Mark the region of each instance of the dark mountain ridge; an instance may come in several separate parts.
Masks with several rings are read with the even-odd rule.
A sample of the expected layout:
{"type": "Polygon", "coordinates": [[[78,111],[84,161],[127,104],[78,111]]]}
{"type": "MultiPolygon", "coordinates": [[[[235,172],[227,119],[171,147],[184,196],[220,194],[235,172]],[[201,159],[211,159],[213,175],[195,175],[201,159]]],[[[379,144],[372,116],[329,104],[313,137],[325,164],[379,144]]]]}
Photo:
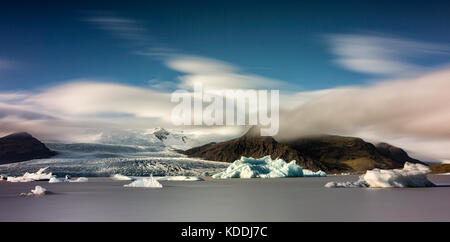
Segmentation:
{"type": "Polygon", "coordinates": [[[196,147],[180,152],[190,157],[196,157],[216,161],[233,162],[242,156],[259,158],[269,154],[273,159],[281,158],[287,161],[296,160],[298,165],[315,171],[320,170],[330,173],[350,172],[359,173],[364,172],[369,169],[378,168],[386,169],[401,168],[405,162],[411,162],[416,163],[421,161],[412,158],[403,150],[397,147],[384,143],[376,145],[366,142],[360,138],[331,135],[323,135],[311,137],[307,137],[286,141],[279,142],[272,137],[262,136],[259,135],[259,130],[253,127],[243,136],[224,142],[196,147]]]}
{"type": "Polygon", "coordinates": [[[55,155],[57,152],[52,151],[46,147],[43,143],[29,134],[24,132],[16,133],[0,138],[0,164],[4,164],[24,161],[34,159],[49,158],[55,155]]]}

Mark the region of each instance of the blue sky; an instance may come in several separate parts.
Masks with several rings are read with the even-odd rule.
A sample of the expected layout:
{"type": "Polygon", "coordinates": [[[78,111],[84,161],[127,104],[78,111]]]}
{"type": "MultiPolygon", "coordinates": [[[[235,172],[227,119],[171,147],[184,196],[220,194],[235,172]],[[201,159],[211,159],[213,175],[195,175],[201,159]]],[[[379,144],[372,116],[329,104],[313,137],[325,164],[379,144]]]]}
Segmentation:
{"type": "MultiPolygon", "coordinates": [[[[116,1],[85,1],[15,1],[3,4],[0,13],[0,66],[0,90],[21,90],[34,89],[57,84],[69,80],[84,78],[142,86],[148,85],[150,79],[152,83],[165,82],[177,82],[178,73],[165,65],[161,58],[139,55],[135,52],[151,49],[169,48],[177,53],[200,56],[228,62],[245,72],[297,84],[304,90],[323,89],[346,85],[360,84],[384,76],[382,75],[352,70],[336,63],[337,55],[333,51],[333,42],[329,37],[335,35],[353,35],[374,36],[438,44],[450,42],[450,5],[444,1],[395,1],[395,3],[383,4],[379,1],[331,1],[327,2],[309,1],[116,1]],[[102,28],[91,20],[97,18],[114,18],[134,21],[144,39],[123,38],[102,28]]],[[[448,55],[410,57],[409,62],[431,67],[445,64],[448,55]]]]}

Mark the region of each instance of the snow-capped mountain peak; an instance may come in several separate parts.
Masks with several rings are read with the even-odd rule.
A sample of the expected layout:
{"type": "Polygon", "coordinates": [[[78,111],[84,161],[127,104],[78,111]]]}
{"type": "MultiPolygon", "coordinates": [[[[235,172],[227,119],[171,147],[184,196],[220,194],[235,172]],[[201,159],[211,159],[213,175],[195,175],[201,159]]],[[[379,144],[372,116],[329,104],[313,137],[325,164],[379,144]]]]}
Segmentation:
{"type": "Polygon", "coordinates": [[[179,149],[186,149],[191,147],[192,146],[188,144],[192,142],[192,141],[183,131],[177,130],[167,129],[159,127],[160,128],[154,128],[150,130],[149,130],[148,134],[152,134],[159,140],[169,147],[179,149]]]}

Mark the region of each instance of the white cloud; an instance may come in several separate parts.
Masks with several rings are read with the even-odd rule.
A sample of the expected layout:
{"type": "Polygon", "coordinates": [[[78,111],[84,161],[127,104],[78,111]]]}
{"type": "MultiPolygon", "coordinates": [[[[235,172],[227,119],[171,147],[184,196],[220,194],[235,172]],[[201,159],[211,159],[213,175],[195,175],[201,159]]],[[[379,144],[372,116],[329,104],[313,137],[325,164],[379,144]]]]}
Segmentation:
{"type": "Polygon", "coordinates": [[[450,55],[450,45],[434,44],[405,39],[387,37],[379,35],[369,35],[341,34],[339,35],[328,35],[327,38],[331,45],[333,53],[338,56],[336,62],[343,67],[353,71],[372,74],[395,76],[409,76],[423,72],[428,69],[418,64],[414,64],[411,60],[415,58],[421,58],[433,55],[450,55]]]}
{"type": "Polygon", "coordinates": [[[50,112],[55,112],[67,116],[97,116],[114,114],[119,115],[121,114],[145,118],[155,118],[167,116],[171,108],[169,93],[158,92],[150,89],[135,87],[127,85],[97,82],[86,80],[75,80],[70,83],[53,87],[30,97],[24,100],[25,104],[36,105],[43,107],[50,112]]]}
{"type": "Polygon", "coordinates": [[[185,73],[186,74],[180,77],[179,88],[187,89],[191,90],[196,82],[202,83],[205,89],[278,89],[285,90],[295,85],[284,82],[252,74],[243,73],[236,67],[228,63],[208,58],[191,56],[176,56],[178,57],[169,58],[166,63],[168,67],[176,71],[185,73]]]}
{"type": "MultiPolygon", "coordinates": [[[[307,94],[310,98],[297,108],[287,111],[280,110],[280,137],[285,139],[294,138],[300,135],[308,135],[322,133],[352,135],[384,141],[400,141],[406,145],[411,145],[414,140],[426,141],[430,144],[450,141],[450,96],[448,92],[450,88],[450,69],[444,69],[416,78],[404,79],[393,81],[388,81],[362,87],[353,87],[332,90],[314,95],[307,94]]],[[[428,153],[441,158],[450,158],[450,148],[431,151],[427,149],[414,146],[417,152],[428,153]]],[[[288,103],[282,103],[282,107],[288,105],[293,105],[288,103]]],[[[302,96],[302,92],[296,95],[302,96]]],[[[433,145],[427,145],[428,149],[433,145]]]]}

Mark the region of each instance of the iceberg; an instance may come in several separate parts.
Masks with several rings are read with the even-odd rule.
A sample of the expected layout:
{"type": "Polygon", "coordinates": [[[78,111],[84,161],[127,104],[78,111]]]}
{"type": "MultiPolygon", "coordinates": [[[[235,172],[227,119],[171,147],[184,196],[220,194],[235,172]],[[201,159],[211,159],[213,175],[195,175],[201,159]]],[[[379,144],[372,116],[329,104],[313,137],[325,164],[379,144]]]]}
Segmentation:
{"type": "Polygon", "coordinates": [[[124,181],[129,180],[129,181],[133,180],[133,178],[119,174],[115,174],[109,178],[111,178],[111,179],[115,180],[124,181]]]}
{"type": "Polygon", "coordinates": [[[35,189],[32,189],[31,192],[27,193],[22,193],[19,195],[23,196],[27,196],[40,195],[45,195],[49,193],[46,189],[40,186],[35,186],[35,189]]]}
{"type": "Polygon", "coordinates": [[[88,178],[84,177],[80,177],[76,179],[69,179],[68,182],[80,182],[78,183],[88,182],[88,178]]]}
{"type": "Polygon", "coordinates": [[[157,181],[156,179],[151,176],[152,177],[138,179],[130,183],[131,184],[124,185],[124,187],[134,187],[153,188],[162,188],[162,184],[157,181]]]}
{"type": "Polygon", "coordinates": [[[359,180],[355,182],[333,182],[329,182],[325,184],[325,187],[330,188],[352,188],[365,187],[369,187],[369,185],[363,178],[363,176],[360,176],[359,180]]]}
{"type": "Polygon", "coordinates": [[[360,177],[359,181],[355,182],[330,182],[324,185],[327,187],[332,188],[341,187],[359,187],[382,188],[389,188],[396,187],[400,188],[409,187],[430,187],[435,186],[432,182],[427,179],[427,174],[432,171],[426,166],[418,163],[413,163],[405,162],[403,169],[392,169],[388,170],[380,169],[375,169],[366,171],[366,173],[360,177]]]}
{"type": "Polygon", "coordinates": [[[216,178],[222,179],[231,178],[272,178],[295,177],[321,177],[326,176],[326,173],[322,171],[314,172],[310,170],[304,169],[297,165],[295,159],[288,163],[282,159],[278,159],[272,160],[270,156],[266,156],[259,159],[249,158],[242,156],[240,160],[235,161],[224,171],[216,174],[211,177],[216,178]]]}
{"type": "Polygon", "coordinates": [[[49,183],[59,183],[64,182],[64,181],[55,177],[51,177],[49,181],[49,183]]]}
{"type": "Polygon", "coordinates": [[[30,173],[26,172],[23,176],[15,177],[7,177],[7,181],[10,182],[25,182],[40,181],[49,180],[53,177],[52,174],[53,173],[44,173],[49,167],[39,169],[36,173],[30,173]]]}
{"type": "Polygon", "coordinates": [[[71,183],[88,182],[88,178],[84,177],[80,177],[76,179],[71,179],[66,177],[65,179],[59,179],[55,177],[51,177],[49,180],[49,183],[58,183],[67,182],[71,183]]]}
{"type": "Polygon", "coordinates": [[[164,176],[162,177],[156,177],[154,178],[158,181],[202,181],[205,179],[199,178],[201,177],[189,176],[164,176]]]}

